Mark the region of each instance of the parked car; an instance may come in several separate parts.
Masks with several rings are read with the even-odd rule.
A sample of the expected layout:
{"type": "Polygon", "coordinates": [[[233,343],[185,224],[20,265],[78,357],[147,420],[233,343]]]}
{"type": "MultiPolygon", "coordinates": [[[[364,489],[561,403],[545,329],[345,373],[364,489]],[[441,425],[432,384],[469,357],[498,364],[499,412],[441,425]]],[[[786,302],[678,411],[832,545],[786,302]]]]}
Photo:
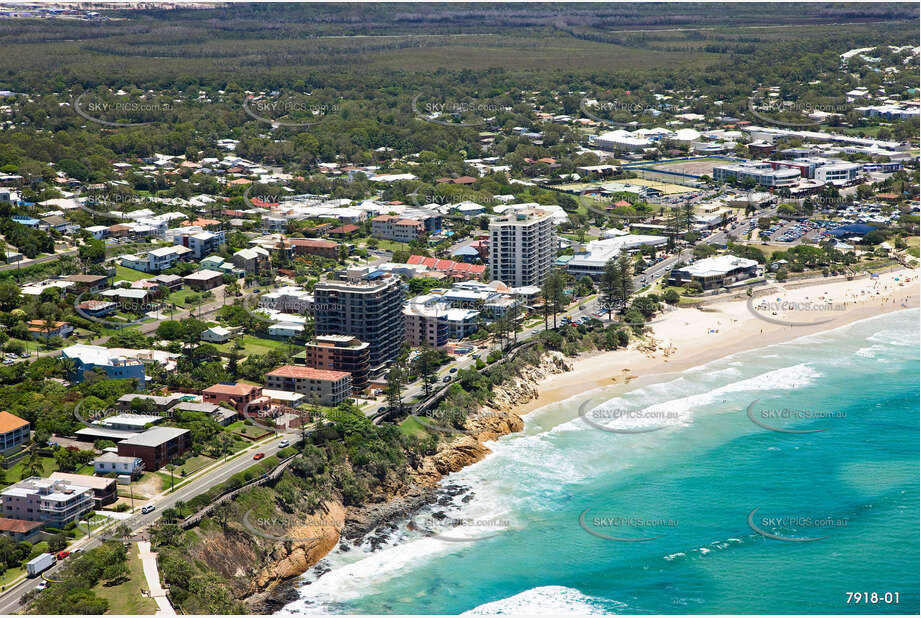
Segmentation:
{"type": "Polygon", "coordinates": [[[458,369],[456,367],[452,367],[449,371],[449,373],[456,373],[458,369]]]}
{"type": "Polygon", "coordinates": [[[260,460],[265,457],[265,453],[263,452],[257,452],[253,457],[254,460],[260,460]]]}

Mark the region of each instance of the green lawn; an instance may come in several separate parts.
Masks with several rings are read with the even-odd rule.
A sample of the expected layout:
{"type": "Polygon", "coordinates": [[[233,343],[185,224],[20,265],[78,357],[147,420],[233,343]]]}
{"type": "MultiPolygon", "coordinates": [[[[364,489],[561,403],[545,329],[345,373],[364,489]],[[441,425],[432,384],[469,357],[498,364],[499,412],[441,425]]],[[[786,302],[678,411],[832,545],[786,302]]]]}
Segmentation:
{"type": "MultiPolygon", "coordinates": [[[[242,356],[246,356],[254,354],[261,355],[265,354],[273,350],[286,350],[289,346],[288,342],[261,338],[245,335],[238,340],[244,345],[242,350],[236,349],[237,353],[242,356]]],[[[233,341],[224,344],[220,344],[216,346],[220,351],[228,354],[235,349],[233,341]]]]}
{"type": "Polygon", "coordinates": [[[94,587],[93,591],[100,597],[108,600],[109,604],[107,614],[120,615],[153,615],[157,609],[157,605],[153,598],[141,596],[141,588],[146,590],[149,588],[143,572],[142,563],[139,557],[137,544],[132,544],[128,552],[128,558],[129,576],[127,580],[117,585],[111,586],[100,584],[94,587]]]}
{"type": "Polygon", "coordinates": [[[412,417],[408,417],[398,424],[400,433],[409,437],[424,438],[428,437],[430,434],[422,423],[416,418],[412,417]]]}
{"type": "Polygon", "coordinates": [[[132,282],[147,278],[151,276],[150,274],[125,267],[121,265],[116,265],[116,274],[115,281],[122,280],[126,280],[132,282]]]}
{"type": "Polygon", "coordinates": [[[239,434],[254,439],[270,433],[266,428],[254,425],[247,425],[242,421],[238,421],[226,427],[226,431],[236,434],[239,434]]]}
{"type": "Polygon", "coordinates": [[[5,586],[9,583],[13,581],[21,576],[25,573],[25,569],[21,567],[7,569],[0,577],[0,585],[5,586]]]}
{"type": "Polygon", "coordinates": [[[187,299],[190,295],[201,298],[201,293],[194,290],[184,285],[182,288],[170,294],[167,298],[167,300],[181,308],[186,308],[189,303],[187,299]]]}
{"type": "Polygon", "coordinates": [[[213,458],[202,455],[191,457],[182,465],[177,468],[176,473],[181,476],[181,472],[185,471],[187,477],[215,462],[213,458]]]}
{"type": "MultiPolygon", "coordinates": [[[[21,459],[14,465],[5,471],[5,477],[3,485],[10,485],[19,481],[22,477],[23,470],[28,459],[28,456],[21,459]]],[[[41,476],[46,477],[53,472],[58,470],[57,462],[51,457],[41,457],[41,460],[44,472],[41,476]]]]}

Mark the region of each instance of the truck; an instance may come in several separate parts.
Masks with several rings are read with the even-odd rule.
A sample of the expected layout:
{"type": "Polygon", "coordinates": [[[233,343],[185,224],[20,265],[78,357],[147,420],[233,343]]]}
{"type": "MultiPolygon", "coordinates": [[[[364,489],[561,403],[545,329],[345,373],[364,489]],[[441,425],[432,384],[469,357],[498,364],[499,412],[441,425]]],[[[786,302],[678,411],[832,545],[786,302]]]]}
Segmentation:
{"type": "Polygon", "coordinates": [[[26,565],[26,569],[28,577],[35,577],[56,563],[56,559],[54,555],[50,553],[44,553],[31,560],[26,565]]]}

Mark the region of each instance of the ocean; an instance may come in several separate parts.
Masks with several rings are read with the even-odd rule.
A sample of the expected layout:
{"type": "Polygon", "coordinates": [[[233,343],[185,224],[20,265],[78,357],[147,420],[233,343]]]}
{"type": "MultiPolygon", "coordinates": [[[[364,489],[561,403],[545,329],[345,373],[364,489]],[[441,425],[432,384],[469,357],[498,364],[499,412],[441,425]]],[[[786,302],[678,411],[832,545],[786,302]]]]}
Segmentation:
{"type": "Polygon", "coordinates": [[[300,597],[280,613],[456,614],[465,613],[623,613],[650,614],[711,613],[762,614],[919,613],[919,312],[907,310],[855,323],[835,330],[731,356],[615,394],[602,388],[527,414],[525,430],[490,444],[493,454],[446,479],[442,502],[357,547],[336,550],[302,578],[300,597]]]}

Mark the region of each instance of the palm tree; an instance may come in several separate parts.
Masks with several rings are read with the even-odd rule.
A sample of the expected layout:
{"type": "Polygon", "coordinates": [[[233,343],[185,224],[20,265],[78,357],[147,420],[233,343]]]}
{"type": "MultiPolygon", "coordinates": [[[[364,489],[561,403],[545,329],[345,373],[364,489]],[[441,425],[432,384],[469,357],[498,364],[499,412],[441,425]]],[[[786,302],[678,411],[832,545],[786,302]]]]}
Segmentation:
{"type": "Polygon", "coordinates": [[[21,479],[23,479],[35,476],[40,477],[44,475],[44,463],[42,460],[38,450],[38,445],[33,445],[29,452],[29,454],[23,467],[21,479]]]}

